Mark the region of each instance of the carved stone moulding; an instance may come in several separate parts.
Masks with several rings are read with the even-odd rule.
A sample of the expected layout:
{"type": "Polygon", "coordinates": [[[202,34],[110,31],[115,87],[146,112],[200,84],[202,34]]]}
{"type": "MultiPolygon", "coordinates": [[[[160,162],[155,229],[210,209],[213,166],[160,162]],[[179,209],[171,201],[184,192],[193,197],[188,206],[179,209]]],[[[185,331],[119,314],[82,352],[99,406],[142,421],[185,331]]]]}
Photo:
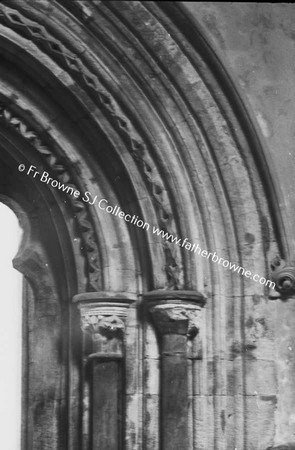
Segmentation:
{"type": "MultiPolygon", "coordinates": [[[[79,186],[76,181],[77,176],[73,171],[69,162],[66,164],[62,161],[60,156],[55,153],[55,151],[45,144],[36,131],[30,127],[20,115],[16,115],[2,99],[0,105],[0,122],[7,127],[12,129],[23,138],[26,142],[31,144],[45,163],[49,166],[51,173],[54,173],[57,180],[68,185],[75,190],[84,191],[83,187],[79,186]]],[[[74,213],[74,217],[81,235],[82,244],[85,250],[81,254],[86,260],[86,275],[88,279],[88,286],[89,290],[94,291],[98,289],[100,276],[99,263],[99,250],[97,245],[93,223],[88,209],[82,200],[69,195],[68,199],[74,213]]],[[[56,191],[60,194],[60,190],[56,191]]]]}
{"type": "MultiPolygon", "coordinates": [[[[75,81],[86,92],[90,90],[91,96],[99,106],[124,141],[127,139],[128,143],[127,147],[139,170],[148,189],[158,217],[159,226],[171,234],[177,233],[173,217],[172,208],[169,203],[165,185],[153,159],[149,153],[148,146],[133,122],[124,112],[117,98],[101,83],[100,78],[93,68],[90,70],[85,59],[87,52],[83,52],[83,57],[68,46],[67,41],[55,38],[45,24],[41,24],[27,17],[28,11],[15,10],[8,5],[0,5],[0,17],[6,25],[35,44],[38,48],[48,55],[69,74],[75,81]]],[[[166,260],[165,268],[168,287],[177,289],[181,286],[180,251],[174,244],[164,240],[161,244],[163,247],[166,260]]],[[[89,290],[94,291],[99,288],[98,271],[96,266],[98,260],[95,237],[91,234],[92,228],[87,226],[86,232],[82,227],[87,240],[85,249],[88,253],[93,252],[87,260],[89,267],[89,290]]],[[[90,219],[86,216],[85,205],[75,198],[77,216],[84,214],[85,222],[90,219]]]]}
{"type": "Polygon", "coordinates": [[[144,295],[145,304],[148,308],[151,314],[157,330],[162,335],[172,334],[185,335],[191,339],[197,335],[200,326],[202,311],[206,301],[204,295],[196,291],[187,291],[181,290],[177,291],[173,291],[155,290],[144,295]]]}
{"type": "Polygon", "coordinates": [[[111,360],[122,359],[124,356],[124,344],[125,322],[130,305],[137,300],[137,296],[134,294],[107,292],[106,291],[78,294],[73,297],[73,302],[78,304],[81,318],[81,328],[84,334],[91,336],[93,352],[88,357],[88,359],[102,359],[111,360]]]}

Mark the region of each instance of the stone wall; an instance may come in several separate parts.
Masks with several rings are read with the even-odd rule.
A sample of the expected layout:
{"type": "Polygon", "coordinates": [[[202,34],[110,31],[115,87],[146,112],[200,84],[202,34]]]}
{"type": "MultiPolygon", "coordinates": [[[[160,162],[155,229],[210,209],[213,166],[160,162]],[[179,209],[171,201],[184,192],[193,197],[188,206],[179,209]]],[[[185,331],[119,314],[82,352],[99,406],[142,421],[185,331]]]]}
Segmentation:
{"type": "MultiPolygon", "coordinates": [[[[234,82],[247,107],[252,119],[256,124],[279,196],[286,229],[289,249],[289,258],[294,261],[295,255],[295,194],[295,182],[294,178],[295,164],[295,129],[294,125],[295,111],[295,82],[294,71],[295,49],[295,8],[293,4],[213,2],[183,2],[185,7],[204,29],[215,50],[234,82]]],[[[295,334],[295,317],[294,300],[290,299],[286,304],[277,304],[277,337],[278,378],[283,380],[284,385],[281,402],[276,414],[277,424],[275,439],[277,443],[295,442],[295,385],[293,381],[295,372],[295,334]]],[[[269,374],[264,373],[266,385],[269,374]]]]}
{"type": "Polygon", "coordinates": [[[293,231],[295,224],[295,184],[293,175],[295,168],[295,129],[294,125],[295,117],[295,82],[294,71],[295,49],[295,6],[289,3],[277,4],[266,3],[214,2],[182,2],[187,9],[203,28],[226,69],[235,82],[236,86],[248,107],[252,120],[256,121],[259,134],[264,144],[264,149],[269,159],[273,175],[278,181],[278,186],[281,190],[281,207],[286,215],[291,253],[295,256],[295,237],[293,231]]]}

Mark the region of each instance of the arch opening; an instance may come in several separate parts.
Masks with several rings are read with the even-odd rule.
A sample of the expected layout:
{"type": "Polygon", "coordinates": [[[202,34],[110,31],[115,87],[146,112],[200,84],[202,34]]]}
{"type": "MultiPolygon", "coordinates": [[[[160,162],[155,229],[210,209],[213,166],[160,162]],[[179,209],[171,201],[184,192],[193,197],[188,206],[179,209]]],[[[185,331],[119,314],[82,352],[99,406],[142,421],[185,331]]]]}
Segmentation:
{"type": "Polygon", "coordinates": [[[0,376],[0,396],[1,400],[0,415],[0,427],[1,441],[7,450],[19,450],[21,443],[21,404],[22,354],[22,275],[12,267],[12,261],[15,255],[21,242],[22,230],[15,215],[10,208],[0,202],[0,236],[1,246],[0,259],[1,289],[2,299],[0,321],[0,336],[1,340],[0,353],[0,363],[1,367],[0,376]]]}

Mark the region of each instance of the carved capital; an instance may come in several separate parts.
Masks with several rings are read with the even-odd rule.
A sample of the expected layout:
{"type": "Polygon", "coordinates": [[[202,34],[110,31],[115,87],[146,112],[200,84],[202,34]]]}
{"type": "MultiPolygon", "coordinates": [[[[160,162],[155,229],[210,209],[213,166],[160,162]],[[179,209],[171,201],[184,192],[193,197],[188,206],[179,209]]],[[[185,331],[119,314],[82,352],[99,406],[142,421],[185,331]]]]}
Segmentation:
{"type": "Polygon", "coordinates": [[[78,303],[81,317],[81,328],[84,333],[91,337],[93,346],[93,352],[88,357],[88,359],[98,358],[99,359],[119,359],[123,357],[124,351],[124,343],[125,321],[130,304],[135,301],[135,297],[124,294],[100,292],[75,295],[73,300],[78,303]]]}
{"type": "Polygon", "coordinates": [[[198,332],[200,324],[201,307],[188,304],[182,304],[168,303],[166,304],[161,304],[151,308],[152,317],[158,330],[161,334],[172,334],[187,335],[188,338],[193,338],[198,332]]]}
{"type": "Polygon", "coordinates": [[[115,338],[122,338],[124,333],[125,326],[123,321],[118,316],[114,315],[102,315],[100,311],[94,310],[96,311],[84,309],[84,311],[81,310],[81,325],[82,331],[86,332],[92,335],[95,334],[100,334],[105,337],[109,339],[115,338]]]}
{"type": "Polygon", "coordinates": [[[144,299],[150,310],[153,320],[158,331],[161,335],[170,334],[186,335],[189,339],[195,337],[199,330],[201,321],[202,309],[205,303],[205,297],[200,293],[192,291],[153,291],[145,295],[144,299]]]}

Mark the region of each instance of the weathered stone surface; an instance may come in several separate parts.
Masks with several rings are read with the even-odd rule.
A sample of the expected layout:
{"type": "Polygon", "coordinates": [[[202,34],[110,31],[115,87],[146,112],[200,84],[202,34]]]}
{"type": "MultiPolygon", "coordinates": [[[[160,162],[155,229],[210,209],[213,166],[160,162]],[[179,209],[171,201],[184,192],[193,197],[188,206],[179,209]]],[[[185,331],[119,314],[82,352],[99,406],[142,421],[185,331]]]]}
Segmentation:
{"type": "Polygon", "coordinates": [[[26,306],[24,343],[24,450],[89,450],[98,448],[128,450],[229,450],[259,450],[294,447],[294,371],[295,325],[294,302],[288,279],[281,299],[272,296],[267,285],[252,280],[207,257],[210,252],[267,280],[274,257],[284,259],[288,268],[295,266],[294,167],[292,119],[294,115],[294,7],[289,5],[213,3],[145,2],[55,1],[13,0],[0,2],[0,194],[25,221],[25,239],[14,263],[30,284],[25,297],[26,306]],[[18,170],[19,164],[45,171],[58,182],[69,184],[82,193],[75,201],[67,193],[18,170]],[[86,191],[91,198],[101,199],[150,225],[145,230],[81,198],[86,191]],[[78,311],[70,301],[78,295],[83,327],[80,331],[78,311]],[[187,17],[188,9],[201,25],[187,17]]]}

